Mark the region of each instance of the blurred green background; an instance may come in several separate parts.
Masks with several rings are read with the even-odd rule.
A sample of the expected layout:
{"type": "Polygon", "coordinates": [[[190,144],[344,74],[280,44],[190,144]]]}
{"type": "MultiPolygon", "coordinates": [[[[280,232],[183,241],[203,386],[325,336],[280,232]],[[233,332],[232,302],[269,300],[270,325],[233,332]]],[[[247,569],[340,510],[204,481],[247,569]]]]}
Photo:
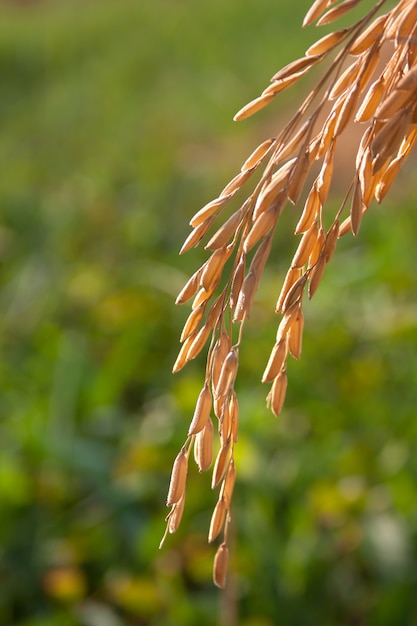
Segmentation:
{"type": "Polygon", "coordinates": [[[417,315],[415,162],[406,166],[384,207],[373,207],[364,220],[358,240],[348,236],[341,243],[314,300],[307,305],[303,359],[290,364],[287,402],[278,422],[265,408],[266,387],[259,382],[276,333],[275,301],[296,243],[291,233],[295,215],[285,216],[243,343],[238,389],[241,411],[241,435],[236,449],[238,477],[234,500],[234,535],[228,589],[223,598],[210,582],[215,547],[206,545],[207,531],[216,496],[209,488],[210,476],[190,471],[185,515],[179,532],[157,550],[164,528],[165,500],[172,462],[184,439],[203,377],[203,356],[173,378],[171,371],[188,307],[174,307],[175,296],[205,255],[199,250],[177,257],[192,214],[221,190],[258,142],[276,133],[307,87],[304,82],[250,121],[234,125],[232,114],[261,91],[275,71],[301,54],[318,35],[312,27],[301,33],[300,24],[309,3],[266,0],[116,0],[82,1],[0,4],[0,622],[1,626],[318,626],[417,626],[417,539],[417,315]]]}

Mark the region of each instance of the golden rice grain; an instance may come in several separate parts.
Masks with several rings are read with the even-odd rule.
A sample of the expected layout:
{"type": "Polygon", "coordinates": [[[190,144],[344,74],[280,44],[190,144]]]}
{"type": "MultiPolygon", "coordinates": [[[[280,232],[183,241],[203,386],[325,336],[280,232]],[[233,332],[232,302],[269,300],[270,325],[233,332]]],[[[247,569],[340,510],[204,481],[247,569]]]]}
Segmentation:
{"type": "Polygon", "coordinates": [[[310,228],[317,217],[317,215],[321,207],[320,197],[317,188],[316,182],[311,189],[307,197],[302,214],[298,223],[295,229],[295,234],[297,235],[305,232],[310,229],[310,228]]]}
{"type": "Polygon", "coordinates": [[[399,21],[396,37],[397,41],[407,40],[405,39],[414,31],[416,23],[417,17],[417,6],[414,2],[410,2],[408,7],[403,11],[399,21]]]}
{"type": "Polygon", "coordinates": [[[292,286],[289,290],[286,296],[282,306],[282,312],[284,313],[288,311],[294,304],[296,302],[300,300],[302,296],[307,279],[307,274],[303,274],[298,279],[292,286]]]}
{"type": "Polygon", "coordinates": [[[352,87],[352,85],[358,76],[362,66],[362,59],[358,58],[353,64],[348,66],[334,84],[329,94],[329,100],[335,100],[341,95],[348,89],[352,87]]]}
{"type": "Polygon", "coordinates": [[[371,144],[371,151],[374,158],[373,163],[373,173],[375,174],[396,152],[399,148],[403,140],[405,134],[410,124],[411,118],[411,109],[405,109],[399,111],[388,120],[377,134],[371,144]]]}
{"type": "Polygon", "coordinates": [[[197,333],[193,341],[190,346],[186,356],[187,361],[193,360],[200,352],[204,346],[209,336],[211,329],[206,323],[197,333]]]}
{"type": "Polygon", "coordinates": [[[298,307],[298,302],[295,302],[285,313],[282,318],[277,330],[276,339],[278,343],[285,338],[288,332],[292,322],[294,316],[298,307]]]}
{"type": "Polygon", "coordinates": [[[358,4],[362,0],[344,0],[340,4],[326,12],[317,22],[317,26],[327,25],[338,19],[344,15],[358,4]]]}
{"type": "Polygon", "coordinates": [[[302,268],[307,262],[316,241],[318,236],[318,224],[316,219],[309,229],[303,235],[291,263],[291,267],[302,268]]]}
{"type": "Polygon", "coordinates": [[[215,395],[214,394],[213,401],[213,407],[215,416],[218,418],[219,422],[221,422],[223,418],[225,411],[228,398],[227,396],[222,396],[222,397],[215,395]]]}
{"type": "Polygon", "coordinates": [[[240,121],[246,119],[266,106],[274,99],[274,94],[270,94],[261,96],[253,100],[243,107],[236,113],[234,117],[234,121],[240,121]]]}
{"type": "Polygon", "coordinates": [[[246,254],[274,227],[279,214],[279,210],[277,210],[273,207],[260,214],[245,239],[243,245],[243,252],[246,254]]]}
{"type": "Polygon", "coordinates": [[[227,509],[230,508],[230,505],[236,479],[236,471],[234,461],[231,457],[226,473],[225,477],[223,481],[220,493],[221,496],[224,500],[227,509]]]}
{"type": "Polygon", "coordinates": [[[289,329],[288,338],[288,351],[295,359],[299,359],[301,355],[302,345],[302,340],[304,324],[304,316],[300,305],[294,317],[289,329]]]}
{"type": "Polygon", "coordinates": [[[210,250],[215,250],[222,247],[226,245],[229,241],[235,234],[238,226],[242,219],[243,213],[243,209],[241,208],[235,212],[229,218],[216,232],[209,241],[205,247],[205,249],[210,250]]]}
{"type": "Polygon", "coordinates": [[[350,29],[344,29],[339,31],[333,32],[326,35],[310,46],[305,53],[307,57],[310,56],[320,55],[324,53],[328,52],[340,43],[346,36],[350,29]]]}
{"type": "Polygon", "coordinates": [[[190,348],[194,340],[197,335],[197,331],[195,330],[186,338],[180,350],[172,370],[173,373],[176,373],[182,369],[188,361],[187,356],[190,348]]]}
{"type": "Polygon", "coordinates": [[[215,392],[218,397],[221,398],[227,395],[231,389],[234,383],[237,372],[238,362],[238,356],[236,348],[232,348],[227,355],[223,362],[215,392]]]}
{"type": "Polygon", "coordinates": [[[222,331],[219,336],[215,345],[212,353],[211,364],[211,377],[213,385],[214,391],[217,387],[219,382],[220,375],[222,370],[223,364],[228,354],[231,349],[231,342],[230,338],[228,334],[222,331]]]}
{"type": "Polygon", "coordinates": [[[284,403],[287,387],[287,377],[286,370],[282,370],[274,380],[270,391],[267,397],[267,403],[270,409],[271,409],[275,416],[279,415],[282,409],[284,403]]]}
{"type": "Polygon", "coordinates": [[[371,80],[375,78],[374,74],[378,66],[380,59],[380,50],[374,46],[366,54],[362,70],[358,80],[358,83],[360,90],[366,89],[365,88],[371,80]]]}
{"type": "Polygon", "coordinates": [[[317,157],[321,158],[326,155],[330,147],[334,143],[335,137],[335,128],[338,117],[338,113],[337,110],[332,109],[330,113],[327,118],[322,131],[318,139],[319,144],[317,157]]]}
{"type": "Polygon", "coordinates": [[[208,292],[213,283],[217,281],[229,256],[233,249],[224,246],[223,247],[216,249],[203,266],[203,269],[200,281],[201,286],[208,292]]]}
{"type": "Polygon", "coordinates": [[[241,187],[246,181],[254,171],[254,166],[238,173],[226,186],[221,192],[220,197],[224,196],[228,198],[231,194],[235,194],[241,187]]]}
{"type": "Polygon", "coordinates": [[[340,107],[336,110],[338,111],[337,118],[335,125],[334,132],[335,137],[341,134],[353,116],[360,92],[359,85],[357,82],[354,87],[349,91],[347,95],[342,98],[339,105],[339,100],[335,103],[340,107]]]}
{"type": "Polygon", "coordinates": [[[417,125],[413,125],[407,132],[401,144],[400,148],[398,152],[398,156],[401,156],[405,160],[409,155],[411,151],[414,147],[417,140],[417,125]]]}
{"type": "Polygon", "coordinates": [[[309,68],[307,68],[300,71],[285,78],[273,81],[262,93],[262,96],[266,96],[271,95],[275,96],[280,92],[285,90],[296,82],[307,72],[309,68]]]}
{"type": "Polygon", "coordinates": [[[365,206],[369,206],[372,201],[374,194],[375,182],[372,171],[372,164],[371,153],[368,147],[363,154],[362,160],[357,169],[359,175],[359,179],[361,187],[362,195],[362,199],[365,206]]]}
{"type": "Polygon", "coordinates": [[[318,19],[325,9],[337,0],[315,0],[305,16],[302,26],[305,27],[311,24],[318,19]]]}
{"type": "Polygon", "coordinates": [[[275,313],[282,312],[283,303],[286,297],[288,292],[292,286],[298,279],[300,276],[300,272],[299,268],[291,266],[288,271],[285,278],[275,309],[275,313]]]}
{"type": "Polygon", "coordinates": [[[211,520],[208,536],[208,542],[211,543],[217,538],[223,527],[225,520],[227,510],[224,498],[221,496],[218,501],[214,509],[211,520]]]}
{"type": "Polygon", "coordinates": [[[415,100],[417,93],[417,67],[415,67],[406,74],[399,82],[396,87],[377,109],[375,115],[376,119],[383,120],[387,120],[397,113],[402,111],[407,107],[411,100],[415,100]]]}
{"type": "Polygon", "coordinates": [[[224,207],[231,198],[232,194],[220,197],[208,203],[197,212],[190,221],[190,225],[194,227],[198,226],[214,214],[218,212],[220,207],[224,207]]]}
{"type": "Polygon", "coordinates": [[[191,298],[196,294],[199,288],[199,282],[201,274],[201,268],[199,268],[191,277],[187,282],[177,297],[175,304],[183,304],[191,298]]]}
{"type": "Polygon", "coordinates": [[[326,263],[325,250],[320,255],[318,260],[315,265],[312,269],[310,276],[308,291],[309,299],[311,299],[318,287],[323,275],[326,263]]]}
{"type": "Polygon", "coordinates": [[[272,233],[265,237],[259,245],[254,255],[250,266],[249,271],[254,273],[258,278],[258,283],[261,276],[270,253],[272,244],[272,233]]]}
{"type": "Polygon", "coordinates": [[[358,179],[355,185],[351,206],[351,222],[352,232],[355,236],[358,234],[362,218],[363,210],[364,207],[363,204],[361,188],[359,180],[358,179]]]}
{"type": "Polygon", "coordinates": [[[288,190],[286,186],[286,180],[281,186],[274,187],[274,189],[270,188],[268,193],[261,193],[255,206],[252,217],[253,221],[256,221],[261,215],[263,213],[270,209],[280,212],[284,207],[286,203],[288,195],[288,190]]]}
{"type": "Polygon", "coordinates": [[[194,228],[186,239],[179,253],[181,255],[189,250],[193,247],[197,246],[205,235],[210,227],[214,219],[214,216],[211,216],[194,228]]]}
{"type": "MultiPolygon", "coordinates": [[[[316,184],[321,206],[325,204],[328,196],[333,176],[334,164],[335,142],[333,141],[328,147],[326,153],[324,161],[321,169],[317,178],[316,184]]],[[[335,136],[336,134],[337,121],[334,130],[335,136]]]]}
{"type": "Polygon", "coordinates": [[[185,445],[178,454],[173,465],[167,499],[166,506],[172,506],[179,502],[184,495],[185,491],[185,487],[188,468],[188,454],[185,445]]]}
{"type": "Polygon", "coordinates": [[[233,316],[233,322],[242,322],[247,317],[248,317],[252,301],[257,288],[259,278],[255,275],[253,271],[249,271],[242,284],[233,316]]]}
{"type": "Polygon", "coordinates": [[[296,162],[296,158],[292,158],[284,164],[275,172],[271,178],[262,189],[256,201],[254,212],[254,219],[256,219],[258,215],[267,209],[278,197],[282,189],[286,184],[290,174],[296,162]]]}
{"type": "Polygon", "coordinates": [[[239,409],[237,396],[235,391],[233,391],[225,398],[224,407],[224,411],[221,419],[219,425],[220,442],[221,446],[230,438],[233,443],[237,442],[239,415],[239,409]]]}
{"type": "Polygon", "coordinates": [[[375,194],[375,198],[379,204],[381,203],[387,193],[395,180],[402,165],[403,161],[403,157],[397,157],[392,161],[384,172],[381,178],[376,187],[375,194]]]}
{"type": "Polygon", "coordinates": [[[231,432],[232,420],[232,415],[231,394],[224,398],[222,404],[222,408],[219,412],[218,419],[219,417],[219,425],[218,429],[220,438],[220,442],[221,446],[227,441],[230,436],[231,432]]]}
{"type": "Polygon", "coordinates": [[[291,176],[288,188],[288,199],[295,205],[298,200],[311,166],[311,159],[309,151],[305,150],[298,158],[291,172],[291,176]]]}
{"type": "Polygon", "coordinates": [[[271,78],[271,82],[282,80],[286,78],[294,75],[303,70],[309,69],[321,60],[322,60],[322,55],[318,55],[314,56],[310,55],[310,56],[303,57],[295,61],[290,63],[286,66],[280,70],[271,78]]]}
{"type": "Polygon", "coordinates": [[[231,447],[231,438],[224,442],[217,455],[213,471],[211,487],[215,489],[222,479],[224,475],[229,462],[231,447]]]}
{"type": "Polygon", "coordinates": [[[194,443],[194,457],[200,472],[206,471],[212,465],[213,451],[213,442],[214,430],[211,418],[209,418],[204,428],[196,435],[194,443]]]}
{"type": "Polygon", "coordinates": [[[233,275],[229,301],[230,305],[230,309],[233,314],[237,305],[239,294],[242,287],[246,269],[246,260],[244,255],[242,255],[237,266],[235,271],[233,275]]]}
{"type": "Polygon", "coordinates": [[[198,397],[193,416],[188,432],[188,436],[196,435],[198,433],[205,427],[210,417],[210,413],[212,405],[212,397],[209,386],[206,382],[198,397]]]}
{"type": "Polygon", "coordinates": [[[338,219],[336,219],[330,228],[326,236],[325,245],[325,253],[326,263],[328,263],[332,257],[334,253],[339,235],[340,224],[338,219]]]}
{"type": "Polygon", "coordinates": [[[211,285],[209,290],[207,290],[203,287],[199,290],[195,296],[195,297],[192,304],[192,308],[193,310],[198,308],[209,300],[215,289],[216,285],[214,287],[212,286],[211,285]]]}
{"type": "Polygon", "coordinates": [[[339,233],[338,237],[340,238],[351,232],[351,222],[350,215],[347,219],[346,217],[341,224],[339,229],[339,233]]]}
{"type": "Polygon", "coordinates": [[[210,328],[214,328],[218,322],[219,316],[221,316],[224,306],[224,298],[220,295],[214,302],[210,308],[207,317],[206,323],[210,328]]]}
{"type": "Polygon", "coordinates": [[[317,238],[315,243],[310,254],[308,261],[308,268],[312,268],[316,263],[321,253],[324,248],[325,242],[325,237],[322,225],[319,229],[317,238]]]}
{"type": "Polygon", "coordinates": [[[384,31],[388,16],[387,14],[378,17],[358,36],[349,48],[349,53],[353,55],[357,55],[361,54],[372,46],[380,38],[384,31]]]}
{"type": "Polygon", "coordinates": [[[207,302],[204,302],[197,307],[197,308],[192,310],[184,325],[180,338],[181,343],[194,332],[196,331],[197,327],[202,319],[206,308],[207,302]]]}
{"type": "Polygon", "coordinates": [[[275,141],[273,137],[265,141],[258,146],[251,154],[246,160],[242,166],[241,170],[245,171],[257,166],[270,150],[272,145],[275,141]]]}
{"type": "Polygon", "coordinates": [[[380,102],[385,90],[385,81],[383,75],[375,81],[371,85],[355,116],[354,121],[357,122],[365,122],[371,119],[375,112],[380,102]]]}
{"type": "Polygon", "coordinates": [[[185,492],[180,500],[174,504],[170,513],[167,520],[168,522],[168,530],[170,534],[174,533],[177,531],[181,521],[184,509],[185,501],[185,492]]]}
{"type": "Polygon", "coordinates": [[[228,548],[226,544],[222,543],[219,547],[217,551],[214,559],[213,574],[213,580],[215,585],[220,588],[224,590],[226,583],[227,572],[229,553],[228,548]]]}
{"type": "Polygon", "coordinates": [[[306,122],[305,121],[297,131],[296,126],[294,131],[286,140],[279,143],[279,148],[277,149],[275,162],[282,162],[287,160],[293,155],[295,150],[299,147],[300,143],[305,143],[305,139],[308,133],[311,128],[312,122],[310,118],[306,122]]]}
{"type": "Polygon", "coordinates": [[[288,351],[287,340],[286,336],[278,342],[276,342],[272,350],[271,354],[264,372],[262,378],[262,383],[272,382],[276,377],[284,366],[288,351]]]}

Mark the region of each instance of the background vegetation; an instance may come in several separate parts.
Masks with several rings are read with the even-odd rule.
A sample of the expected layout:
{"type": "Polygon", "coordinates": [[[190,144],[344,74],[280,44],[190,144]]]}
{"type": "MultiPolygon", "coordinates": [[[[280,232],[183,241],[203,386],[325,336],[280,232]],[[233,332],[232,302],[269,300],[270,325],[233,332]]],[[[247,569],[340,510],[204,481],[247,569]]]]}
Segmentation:
{"type": "Polygon", "coordinates": [[[199,250],[177,258],[190,216],[224,186],[258,142],[274,134],[298,95],[291,91],[269,109],[239,126],[230,122],[234,113],[263,88],[275,70],[302,53],[317,33],[299,27],[309,3],[238,0],[113,0],[2,5],[0,11],[0,455],[0,623],[9,626],[210,626],[221,623],[244,626],[415,626],[417,569],[417,420],[416,191],[411,163],[405,169],[385,206],[370,209],[357,240],[344,238],[307,313],[302,361],[291,363],[286,409],[278,422],[265,408],[266,387],[259,383],[279,323],[272,312],[288,262],[296,246],[292,233],[295,215],[285,216],[244,344],[239,385],[242,433],[236,450],[238,477],[234,506],[235,551],[232,558],[228,590],[223,600],[210,581],[214,549],[205,540],[214,499],[207,477],[191,471],[183,526],[160,553],[156,550],[164,528],[164,503],[172,461],[184,437],[202,380],[203,358],[175,377],[170,375],[186,310],[172,305],[177,293],[202,256],[199,250]]]}

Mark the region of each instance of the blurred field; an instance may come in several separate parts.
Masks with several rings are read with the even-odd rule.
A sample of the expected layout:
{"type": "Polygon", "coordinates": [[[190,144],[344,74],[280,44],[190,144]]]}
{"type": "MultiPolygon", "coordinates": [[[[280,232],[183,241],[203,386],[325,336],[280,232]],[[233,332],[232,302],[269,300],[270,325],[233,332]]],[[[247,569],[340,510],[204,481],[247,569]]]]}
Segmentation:
{"type": "Polygon", "coordinates": [[[0,624],[6,626],[206,626],[416,626],[417,542],[417,312],[415,163],[407,165],[387,203],[368,212],[357,240],[344,238],[308,311],[302,360],[291,363],[286,407],[279,422],[264,408],[267,389],[259,381],[273,343],[278,322],[272,310],[296,242],[292,240],[293,214],[284,219],[243,346],[239,391],[242,429],[237,449],[238,478],[234,514],[235,552],[232,557],[229,591],[223,601],[210,582],[214,549],[205,542],[215,496],[209,489],[209,477],[191,471],[183,526],[160,553],[157,548],[164,529],[165,500],[172,460],[183,441],[202,380],[203,357],[172,378],[180,330],[188,311],[173,306],[174,298],[203,255],[199,250],[177,257],[191,215],[223,187],[257,143],[274,132],[299,96],[293,91],[253,119],[234,125],[232,115],[263,88],[275,70],[301,54],[317,33],[298,27],[309,2],[126,0],[58,1],[23,6],[0,4],[0,624]]]}

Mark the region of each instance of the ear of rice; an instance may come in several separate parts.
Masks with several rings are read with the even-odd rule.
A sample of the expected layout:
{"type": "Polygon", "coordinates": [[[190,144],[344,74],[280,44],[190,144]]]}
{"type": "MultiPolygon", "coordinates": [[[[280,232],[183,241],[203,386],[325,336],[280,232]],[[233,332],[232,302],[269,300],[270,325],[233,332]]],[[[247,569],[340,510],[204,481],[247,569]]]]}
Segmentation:
{"type": "MultiPolygon", "coordinates": [[[[214,428],[210,414],[212,407],[218,422],[217,435],[220,440],[212,477],[213,488],[221,484],[219,496],[210,524],[209,541],[214,541],[223,531],[223,541],[216,554],[213,573],[215,584],[225,586],[228,553],[227,544],[231,499],[235,481],[234,448],[238,438],[239,409],[235,388],[239,352],[245,324],[251,313],[253,300],[271,251],[274,233],[281,213],[290,200],[299,216],[295,231],[301,238],[281,289],[276,308],[283,315],[278,327],[275,344],[261,380],[272,383],[266,402],[276,416],[282,411],[287,387],[286,361],[289,355],[300,358],[304,323],[303,299],[307,283],[309,299],[313,296],[322,279],[326,265],[334,253],[338,238],[350,232],[357,236],[362,219],[374,200],[381,202],[397,177],[399,171],[417,141],[417,3],[412,0],[400,0],[382,16],[376,17],[385,0],[380,0],[366,15],[351,26],[325,35],[309,47],[305,55],[279,70],[261,95],[240,110],[234,119],[245,119],[268,104],[273,98],[327,58],[332,65],[313,84],[311,91],[277,135],[261,143],[244,162],[239,173],[226,185],[220,195],[197,212],[189,222],[193,228],[181,249],[181,254],[199,244],[232,198],[241,191],[255,170],[260,174],[242,204],[222,225],[218,223],[205,248],[212,253],[181,290],[175,302],[182,303],[192,299],[192,308],[181,335],[182,346],[174,366],[175,372],[197,356],[209,341],[204,385],[198,397],[185,444],[174,462],[167,502],[170,507],[164,538],[179,527],[184,505],[188,458],[192,445],[199,470],[205,471],[212,464],[214,428]],[[351,124],[356,124],[361,134],[357,147],[352,180],[342,202],[333,216],[328,215],[328,199],[333,180],[335,156],[344,148],[344,139],[351,124]],[[318,172],[310,187],[304,190],[312,170],[318,172]]],[[[360,0],[315,0],[303,23],[329,24],[353,8],[360,0]]]]}

